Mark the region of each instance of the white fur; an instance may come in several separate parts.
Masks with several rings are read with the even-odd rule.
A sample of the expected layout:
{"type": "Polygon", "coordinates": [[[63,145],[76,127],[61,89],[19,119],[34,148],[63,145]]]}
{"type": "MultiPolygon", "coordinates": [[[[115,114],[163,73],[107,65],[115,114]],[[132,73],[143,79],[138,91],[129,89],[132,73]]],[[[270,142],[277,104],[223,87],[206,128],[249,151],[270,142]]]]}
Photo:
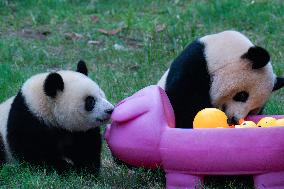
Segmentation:
{"type": "Polygon", "coordinates": [[[157,84],[159,86],[163,89],[165,90],[166,82],[167,77],[169,72],[169,68],[163,75],[157,84]]]}
{"type": "MultiPolygon", "coordinates": [[[[86,76],[80,73],[71,71],[60,71],[58,72],[64,80],[64,88],[63,92],[59,92],[58,94],[54,99],[45,95],[43,85],[48,73],[44,73],[33,76],[24,83],[21,90],[26,103],[30,111],[40,120],[44,121],[49,126],[63,127],[70,131],[85,131],[91,128],[99,126],[103,124],[103,122],[98,121],[97,118],[102,119],[107,121],[111,116],[105,112],[105,110],[112,109],[113,105],[107,101],[104,93],[95,82],[86,76]],[[88,96],[93,96],[96,100],[96,104],[94,110],[90,112],[85,111],[85,98],[88,96]]],[[[11,154],[7,140],[7,123],[10,110],[15,97],[13,96],[1,104],[0,105],[0,133],[3,139],[6,155],[5,159],[9,162],[15,161],[11,154]]]]}
{"type": "Polygon", "coordinates": [[[106,100],[104,93],[95,82],[88,77],[80,73],[71,71],[60,71],[58,72],[64,80],[64,88],[63,92],[59,92],[54,99],[45,95],[43,88],[43,84],[48,74],[46,73],[35,75],[25,82],[22,88],[22,92],[28,106],[34,115],[43,120],[47,125],[56,126],[61,126],[70,131],[84,131],[102,124],[97,118],[105,120],[109,119],[110,115],[105,112],[105,110],[112,109],[113,105],[106,100]],[[87,96],[94,96],[96,103],[94,110],[88,113],[84,108],[85,104],[85,100],[87,96]]]}
{"type": "MultiPolygon", "coordinates": [[[[199,39],[205,46],[204,53],[207,63],[208,72],[210,73],[212,83],[210,91],[211,101],[214,107],[221,108],[225,103],[227,107],[226,113],[229,118],[234,116],[238,119],[243,118],[253,109],[260,108],[264,105],[272,91],[276,77],[272,69],[271,63],[269,63],[264,67],[260,69],[252,69],[252,64],[247,60],[240,57],[247,52],[250,47],[254,46],[252,42],[244,35],[236,31],[226,31],[219,33],[205,36],[199,39]],[[247,102],[237,102],[232,99],[235,94],[241,91],[246,91],[250,93],[247,102]]],[[[163,88],[164,88],[169,70],[168,69],[157,84],[163,88]]],[[[256,114],[259,111],[255,111],[256,114]]]]}
{"type": "Polygon", "coordinates": [[[237,66],[241,66],[240,58],[244,53],[248,51],[249,48],[253,46],[253,45],[249,40],[249,39],[242,34],[236,31],[225,31],[220,33],[208,35],[204,37],[200,38],[200,40],[198,40],[205,44],[205,54],[209,73],[213,73],[219,69],[221,69],[226,66],[230,64],[236,64],[237,66]]]}
{"type": "Polygon", "coordinates": [[[4,102],[0,104],[0,133],[3,139],[4,145],[5,146],[6,158],[5,156],[6,161],[10,162],[13,161],[12,157],[7,141],[7,123],[9,114],[11,107],[11,105],[14,99],[14,96],[4,102]]]}
{"type": "Polygon", "coordinates": [[[201,38],[200,41],[204,43],[205,47],[205,52],[208,69],[211,76],[212,84],[210,91],[211,101],[215,107],[221,108],[224,103],[227,106],[226,113],[228,117],[235,117],[238,119],[244,118],[251,110],[261,108],[265,103],[269,97],[272,91],[276,77],[272,69],[271,63],[269,63],[264,67],[260,69],[252,69],[252,64],[249,60],[241,58],[242,55],[247,52],[250,47],[254,46],[250,40],[241,33],[234,31],[225,31],[223,32],[206,36],[201,38]],[[236,93],[241,91],[245,91],[249,92],[249,98],[245,103],[241,102],[235,102],[232,98],[236,93]]]}

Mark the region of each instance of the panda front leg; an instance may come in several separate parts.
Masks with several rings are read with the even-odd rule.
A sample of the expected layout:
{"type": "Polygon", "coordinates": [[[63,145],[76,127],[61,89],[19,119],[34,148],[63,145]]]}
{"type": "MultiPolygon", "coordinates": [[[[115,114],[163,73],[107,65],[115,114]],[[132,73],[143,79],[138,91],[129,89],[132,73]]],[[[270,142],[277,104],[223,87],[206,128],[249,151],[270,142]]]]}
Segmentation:
{"type": "Polygon", "coordinates": [[[100,171],[101,161],[100,155],[98,153],[98,156],[92,158],[87,160],[86,159],[82,160],[83,159],[74,162],[74,166],[75,170],[77,173],[84,172],[90,173],[96,176],[98,176],[100,171]]]}
{"type": "Polygon", "coordinates": [[[95,160],[93,159],[92,161],[94,162],[88,161],[82,161],[77,159],[73,159],[66,156],[61,156],[61,159],[58,159],[52,162],[52,166],[49,166],[56,170],[58,174],[63,174],[69,171],[69,170],[73,170],[77,172],[77,173],[86,172],[98,175],[100,166],[100,158],[99,158],[95,160]]]}
{"type": "Polygon", "coordinates": [[[63,158],[59,158],[61,159],[57,159],[51,162],[51,166],[47,167],[50,168],[51,168],[55,169],[58,174],[63,174],[70,170],[72,165],[70,164],[71,163],[65,160],[67,159],[63,158]]]}
{"type": "Polygon", "coordinates": [[[62,143],[61,148],[61,152],[62,156],[61,158],[78,172],[85,171],[87,171],[91,173],[98,174],[99,172],[101,161],[101,150],[102,140],[99,127],[98,128],[92,129],[85,132],[74,132],[65,139],[62,143]]]}
{"type": "Polygon", "coordinates": [[[77,173],[84,172],[91,173],[97,176],[98,176],[100,170],[101,162],[100,147],[99,149],[93,148],[95,147],[91,145],[82,147],[80,148],[75,148],[79,146],[75,145],[70,154],[70,159],[66,157],[65,161],[70,163],[77,173]]]}

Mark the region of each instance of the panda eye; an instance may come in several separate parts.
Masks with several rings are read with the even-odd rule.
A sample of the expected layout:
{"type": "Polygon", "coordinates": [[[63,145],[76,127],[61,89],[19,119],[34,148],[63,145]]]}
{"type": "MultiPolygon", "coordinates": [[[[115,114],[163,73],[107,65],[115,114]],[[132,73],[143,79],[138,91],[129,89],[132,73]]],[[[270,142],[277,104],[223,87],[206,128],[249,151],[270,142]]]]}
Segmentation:
{"type": "Polygon", "coordinates": [[[237,101],[238,102],[246,102],[249,96],[249,94],[245,91],[240,91],[242,92],[238,92],[233,98],[233,100],[237,101]]]}
{"type": "Polygon", "coordinates": [[[85,103],[85,110],[88,111],[92,111],[94,108],[96,102],[94,98],[95,97],[89,96],[87,98],[86,96],[85,103]]]}

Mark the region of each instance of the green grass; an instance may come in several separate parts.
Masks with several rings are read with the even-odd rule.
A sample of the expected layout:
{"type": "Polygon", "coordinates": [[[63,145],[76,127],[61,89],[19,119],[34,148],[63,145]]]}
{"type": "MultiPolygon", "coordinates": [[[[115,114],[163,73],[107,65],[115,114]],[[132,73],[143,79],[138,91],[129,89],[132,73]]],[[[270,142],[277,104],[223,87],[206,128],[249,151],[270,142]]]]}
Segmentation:
{"type": "MultiPolygon", "coordinates": [[[[0,0],[0,102],[15,94],[23,82],[29,77],[36,73],[56,69],[74,69],[78,60],[85,59],[90,69],[90,77],[97,81],[105,91],[111,102],[115,103],[146,86],[157,82],[170,63],[189,42],[204,35],[228,29],[235,29],[244,33],[255,43],[266,48],[271,53],[273,66],[277,74],[281,76],[284,69],[282,48],[284,44],[284,3],[280,0],[271,1],[267,0],[245,0],[241,1],[221,0],[212,1],[198,0],[149,1],[145,0],[137,1],[125,0],[121,1],[109,0],[24,0],[0,0]],[[98,29],[111,30],[121,28],[121,32],[111,36],[100,33],[98,29]],[[76,40],[66,40],[66,34],[74,32],[83,36],[76,40]],[[156,26],[165,24],[165,30],[156,33],[156,26]],[[89,40],[100,41],[98,45],[87,44],[89,40]],[[91,20],[91,16],[97,16],[100,20],[96,22],[91,20]],[[115,49],[115,44],[123,46],[123,49],[115,49]]],[[[78,174],[71,172],[64,176],[60,176],[53,172],[47,172],[42,168],[31,167],[27,164],[19,165],[5,165],[0,171],[0,185],[4,188],[163,188],[165,180],[161,171],[153,172],[141,169],[130,170],[113,162],[108,149],[104,146],[103,155],[103,165],[100,178],[95,178],[89,174],[78,174]]],[[[203,188],[227,188],[231,189],[252,188],[252,183],[248,178],[228,177],[210,177],[203,188]]],[[[283,114],[283,91],[277,91],[271,98],[265,110],[266,113],[275,114],[283,114]]]]}

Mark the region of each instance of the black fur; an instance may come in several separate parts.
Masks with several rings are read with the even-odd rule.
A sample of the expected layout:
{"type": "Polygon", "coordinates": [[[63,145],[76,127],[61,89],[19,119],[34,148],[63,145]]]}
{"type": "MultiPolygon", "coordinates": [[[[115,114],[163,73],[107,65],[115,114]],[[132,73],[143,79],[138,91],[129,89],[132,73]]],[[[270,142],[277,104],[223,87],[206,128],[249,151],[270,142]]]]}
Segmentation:
{"type": "Polygon", "coordinates": [[[256,46],[254,46],[249,48],[248,52],[243,55],[242,58],[245,58],[251,61],[252,65],[252,69],[258,69],[263,67],[268,64],[268,63],[270,60],[270,56],[269,54],[264,48],[256,46]]]}
{"type": "Polygon", "coordinates": [[[88,96],[87,98],[86,96],[85,103],[85,110],[90,112],[91,111],[94,109],[95,105],[96,102],[94,97],[90,96],[88,96]]]}
{"type": "Polygon", "coordinates": [[[20,160],[23,160],[32,164],[51,166],[61,172],[73,167],[77,170],[87,169],[92,171],[92,173],[98,173],[100,166],[101,140],[100,127],[83,132],[71,132],[57,127],[45,125],[42,121],[38,120],[29,110],[25,102],[25,99],[20,91],[15,98],[14,102],[12,104],[7,126],[8,131],[7,136],[8,142],[13,155],[20,160]],[[63,159],[65,157],[75,162],[73,166],[63,159]]]}
{"type": "Polygon", "coordinates": [[[273,91],[275,91],[283,87],[284,85],[284,78],[278,77],[277,76],[273,89],[273,91]]]}
{"type": "Polygon", "coordinates": [[[208,108],[212,107],[210,96],[209,92],[211,83],[204,54],[204,45],[199,41],[195,41],[186,47],[183,51],[174,61],[171,66],[166,82],[166,92],[169,98],[174,110],[176,119],[176,127],[181,128],[192,128],[192,125],[194,118],[198,111],[202,110],[204,108],[208,108]]]}
{"type": "Polygon", "coordinates": [[[234,101],[240,102],[244,102],[244,103],[248,100],[249,96],[249,93],[246,91],[240,91],[242,92],[238,92],[233,98],[234,101]]]}
{"type": "Polygon", "coordinates": [[[46,95],[51,97],[54,98],[56,97],[58,91],[63,91],[64,89],[64,82],[60,74],[56,73],[50,73],[47,77],[44,83],[44,91],[46,95]]]}
{"type": "Polygon", "coordinates": [[[76,71],[81,73],[87,76],[88,74],[88,70],[86,64],[83,60],[80,60],[77,65],[77,70],[76,71]]]}
{"type": "Polygon", "coordinates": [[[3,138],[0,134],[0,166],[4,164],[3,163],[5,162],[5,148],[3,138]]]}

